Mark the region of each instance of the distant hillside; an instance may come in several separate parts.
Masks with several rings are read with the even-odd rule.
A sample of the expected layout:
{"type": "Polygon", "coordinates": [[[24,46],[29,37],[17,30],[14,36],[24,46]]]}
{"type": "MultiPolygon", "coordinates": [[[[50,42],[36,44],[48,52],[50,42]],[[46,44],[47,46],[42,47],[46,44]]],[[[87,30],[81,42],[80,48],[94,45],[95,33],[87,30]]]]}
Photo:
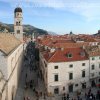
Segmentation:
{"type": "Polygon", "coordinates": [[[48,34],[53,35],[57,35],[57,33],[50,31],[48,31],[48,34]]]}
{"type": "MultiPolygon", "coordinates": [[[[23,25],[24,31],[26,34],[30,34],[35,33],[38,35],[47,35],[48,33],[46,30],[40,29],[30,25],[23,25]]],[[[8,24],[0,22],[0,30],[4,30],[5,28],[10,32],[14,32],[14,28],[13,24],[8,24]]]]}

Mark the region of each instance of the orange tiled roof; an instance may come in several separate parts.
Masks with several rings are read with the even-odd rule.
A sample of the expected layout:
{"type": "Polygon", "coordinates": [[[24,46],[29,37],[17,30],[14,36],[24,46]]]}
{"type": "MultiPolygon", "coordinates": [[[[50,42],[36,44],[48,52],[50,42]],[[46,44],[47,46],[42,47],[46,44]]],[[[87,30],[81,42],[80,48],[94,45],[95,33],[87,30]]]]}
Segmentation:
{"type": "Polygon", "coordinates": [[[81,47],[89,45],[89,43],[87,42],[83,42],[81,43],[60,43],[52,44],[48,45],[51,47],[58,48],[74,48],[81,47]]]}
{"type": "Polygon", "coordinates": [[[47,52],[43,54],[44,58],[49,62],[67,62],[74,61],[87,60],[88,58],[88,57],[83,49],[79,48],[67,48],[69,49],[59,50],[58,50],[53,53],[49,53],[51,52],[47,53],[47,52]],[[68,58],[67,55],[69,53],[73,54],[72,55],[72,58],[68,58]],[[86,54],[83,56],[81,56],[81,52],[84,52],[86,54]]]}

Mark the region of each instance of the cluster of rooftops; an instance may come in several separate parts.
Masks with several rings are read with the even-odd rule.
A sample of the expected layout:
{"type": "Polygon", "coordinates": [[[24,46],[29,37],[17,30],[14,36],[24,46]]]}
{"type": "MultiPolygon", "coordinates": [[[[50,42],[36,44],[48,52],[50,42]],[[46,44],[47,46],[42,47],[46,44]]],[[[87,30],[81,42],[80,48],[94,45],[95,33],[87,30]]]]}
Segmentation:
{"type": "MultiPolygon", "coordinates": [[[[90,40],[94,40],[89,42],[84,41],[82,42],[80,41],[79,43],[79,39],[78,39],[78,43],[76,40],[75,35],[74,38],[71,36],[67,37],[69,36],[47,36],[45,37],[44,37],[37,39],[37,41],[39,45],[40,52],[41,52],[46,61],[51,62],[64,62],[75,61],[88,60],[90,56],[91,57],[100,56],[100,44],[99,46],[100,42],[99,41],[95,41],[97,40],[93,37],[93,39],[91,36],[87,36],[87,39],[84,40],[87,40],[89,38],[90,40]],[[75,42],[74,40],[75,38],[75,42]]],[[[79,38],[82,38],[82,36],[81,37],[77,37],[79,38]]],[[[86,36],[83,36],[84,37],[86,38],[86,36]]]]}

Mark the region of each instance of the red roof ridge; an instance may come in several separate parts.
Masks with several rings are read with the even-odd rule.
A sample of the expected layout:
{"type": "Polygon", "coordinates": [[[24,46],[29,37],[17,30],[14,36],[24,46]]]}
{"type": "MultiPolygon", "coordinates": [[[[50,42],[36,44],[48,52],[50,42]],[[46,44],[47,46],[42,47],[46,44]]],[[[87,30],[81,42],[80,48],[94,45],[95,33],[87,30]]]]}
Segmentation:
{"type": "Polygon", "coordinates": [[[79,48],[74,48],[74,51],[71,52],[74,54],[74,55],[75,56],[70,59],[64,56],[65,53],[68,53],[68,51],[72,49],[73,50],[73,48],[68,48],[70,49],[59,50],[56,51],[48,61],[49,62],[63,62],[68,61],[66,62],[71,61],[78,61],[80,58],[80,61],[85,60],[89,59],[88,58],[87,55],[86,55],[83,57],[80,56],[76,53],[80,53],[81,49],[85,54],[87,53],[83,50],[85,49],[79,48]],[[67,52],[65,51],[67,50],[67,52]],[[77,50],[78,50],[78,51],[77,52],[77,50]],[[60,57],[60,58],[59,59],[59,57],[60,57]]]}
{"type": "Polygon", "coordinates": [[[58,50],[56,51],[55,51],[53,55],[52,55],[48,61],[49,62],[52,58],[55,54],[56,56],[56,54],[58,50]]]}

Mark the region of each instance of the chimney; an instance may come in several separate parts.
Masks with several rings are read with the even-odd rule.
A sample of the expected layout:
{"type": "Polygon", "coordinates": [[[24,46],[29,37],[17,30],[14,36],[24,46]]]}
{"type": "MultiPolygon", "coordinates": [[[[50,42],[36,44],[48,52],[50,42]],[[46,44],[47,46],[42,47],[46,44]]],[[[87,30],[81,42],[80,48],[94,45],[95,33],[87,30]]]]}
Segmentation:
{"type": "Polygon", "coordinates": [[[55,52],[55,48],[51,48],[50,51],[51,53],[55,52]]]}
{"type": "Polygon", "coordinates": [[[85,49],[85,46],[83,44],[82,48],[85,49]]]}
{"type": "Polygon", "coordinates": [[[98,46],[99,50],[100,48],[100,43],[98,46]]]}
{"type": "Polygon", "coordinates": [[[65,48],[61,48],[61,51],[65,50],[63,49],[65,48]]]}

